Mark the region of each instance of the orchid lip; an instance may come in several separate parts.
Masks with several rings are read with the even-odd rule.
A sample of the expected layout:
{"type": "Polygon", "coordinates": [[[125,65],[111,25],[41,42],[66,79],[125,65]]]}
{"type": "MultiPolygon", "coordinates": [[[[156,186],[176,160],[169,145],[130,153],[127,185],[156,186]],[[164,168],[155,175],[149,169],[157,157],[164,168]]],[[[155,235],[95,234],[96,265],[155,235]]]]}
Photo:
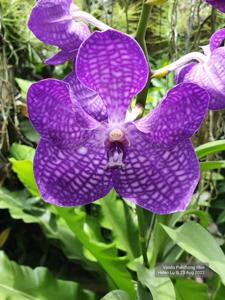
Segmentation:
{"type": "Polygon", "coordinates": [[[117,142],[112,142],[114,143],[109,143],[107,154],[108,158],[107,168],[120,168],[124,169],[125,165],[124,165],[123,161],[125,157],[125,151],[123,143],[117,142]]]}

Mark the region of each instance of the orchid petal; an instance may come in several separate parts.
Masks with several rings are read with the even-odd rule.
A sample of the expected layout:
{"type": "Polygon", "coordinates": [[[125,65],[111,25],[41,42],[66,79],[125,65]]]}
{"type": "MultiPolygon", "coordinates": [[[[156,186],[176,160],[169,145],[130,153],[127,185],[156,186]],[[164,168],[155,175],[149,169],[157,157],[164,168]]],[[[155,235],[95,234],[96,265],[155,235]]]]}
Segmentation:
{"type": "Polygon", "coordinates": [[[181,69],[178,69],[176,73],[176,77],[175,80],[177,84],[181,83],[183,82],[186,75],[197,63],[192,63],[185,65],[186,66],[179,68],[181,69]]]}
{"type": "Polygon", "coordinates": [[[145,117],[135,122],[136,127],[141,131],[145,133],[147,138],[154,144],[162,146],[174,146],[181,141],[191,137],[199,128],[203,120],[208,109],[208,105],[209,97],[207,92],[196,84],[188,83],[181,83],[169,91],[164,99],[156,109],[155,109],[145,117]]]}
{"type": "Polygon", "coordinates": [[[107,119],[107,111],[105,106],[102,100],[97,93],[94,92],[94,91],[87,88],[78,80],[75,72],[74,71],[67,75],[64,79],[64,81],[68,82],[70,85],[74,95],[74,97],[81,105],[84,110],[95,119],[101,122],[107,119]]]}
{"type": "Polygon", "coordinates": [[[29,117],[32,124],[42,137],[50,139],[55,143],[67,146],[81,141],[89,134],[87,129],[92,129],[97,128],[100,124],[88,115],[79,107],[79,103],[73,103],[71,99],[71,93],[69,84],[59,80],[50,79],[46,79],[33,84],[31,86],[28,91],[27,98],[27,104],[29,117]]]}
{"type": "Polygon", "coordinates": [[[206,89],[209,94],[210,98],[209,105],[209,109],[214,110],[224,109],[225,107],[225,51],[225,47],[221,47],[214,50],[211,55],[207,63],[202,64],[198,64],[191,69],[190,72],[185,75],[185,81],[192,82],[197,84],[201,87],[206,89]]]}
{"type": "Polygon", "coordinates": [[[224,12],[225,14],[225,4],[224,0],[206,0],[206,2],[210,4],[214,7],[221,11],[222,12],[224,12]]]}
{"type": "Polygon", "coordinates": [[[113,176],[113,180],[114,186],[119,195],[125,199],[129,200],[146,209],[158,214],[166,214],[178,211],[184,211],[191,199],[193,193],[199,180],[199,163],[196,157],[195,152],[190,141],[186,140],[181,142],[174,147],[167,150],[152,146],[146,141],[144,134],[134,131],[132,137],[131,145],[127,153],[124,161],[125,169],[116,170],[113,176]]]}
{"type": "Polygon", "coordinates": [[[90,34],[90,32],[87,25],[83,23],[74,21],[72,16],[72,12],[75,6],[72,4],[72,0],[39,0],[36,4],[32,10],[28,23],[29,28],[37,38],[43,42],[48,44],[57,46],[65,51],[69,51],[77,49],[80,45],[90,34]]]}
{"type": "Polygon", "coordinates": [[[88,141],[82,144],[77,147],[73,147],[66,149],[53,145],[50,141],[42,139],[41,140],[36,151],[34,161],[34,173],[39,192],[45,201],[61,206],[71,206],[84,205],[105,196],[112,189],[112,181],[110,171],[106,169],[107,157],[104,146],[96,143],[95,139],[89,139],[88,141]]]}
{"type": "Polygon", "coordinates": [[[100,96],[107,107],[109,118],[114,121],[124,120],[128,107],[132,97],[142,90],[146,83],[148,78],[148,65],[142,50],[136,41],[127,35],[114,30],[108,30],[104,32],[94,32],[81,46],[78,53],[76,65],[77,75],[79,80],[90,89],[96,91],[100,96]]]}
{"type": "MultiPolygon", "coordinates": [[[[210,50],[213,51],[219,47],[222,43],[225,38],[225,28],[224,28],[222,29],[221,29],[217,31],[211,36],[210,43],[210,50]]],[[[225,8],[225,3],[224,6],[225,8]]]]}
{"type": "Polygon", "coordinates": [[[75,50],[70,52],[62,50],[57,53],[51,57],[45,60],[45,64],[50,65],[56,65],[61,64],[69,60],[71,60],[75,59],[76,55],[78,50],[77,49],[75,50]]]}

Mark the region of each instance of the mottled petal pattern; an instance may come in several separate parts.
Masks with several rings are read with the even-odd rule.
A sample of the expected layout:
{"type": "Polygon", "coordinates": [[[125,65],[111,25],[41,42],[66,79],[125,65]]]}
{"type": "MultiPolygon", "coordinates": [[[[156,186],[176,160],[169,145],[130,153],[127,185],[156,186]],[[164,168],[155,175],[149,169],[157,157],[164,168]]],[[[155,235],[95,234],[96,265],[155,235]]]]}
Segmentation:
{"type": "Polygon", "coordinates": [[[57,53],[51,57],[45,60],[45,64],[52,65],[56,65],[61,64],[69,60],[74,60],[77,54],[77,50],[78,52],[77,48],[76,50],[70,52],[62,50],[57,53]]]}
{"type": "MultiPolygon", "coordinates": [[[[213,51],[219,47],[221,45],[225,38],[225,28],[224,28],[222,29],[221,29],[217,31],[211,36],[210,43],[210,50],[213,51]]],[[[225,4],[224,5],[225,7],[225,4]]]]}
{"type": "Polygon", "coordinates": [[[36,4],[32,10],[28,23],[28,27],[34,34],[38,39],[48,44],[57,46],[65,51],[70,51],[78,48],[83,41],[90,35],[90,32],[87,25],[83,23],[74,21],[70,12],[75,9],[73,3],[72,5],[72,0],[38,0],[36,4]]]}
{"type": "Polygon", "coordinates": [[[40,194],[47,202],[62,206],[74,206],[87,204],[104,196],[112,189],[112,179],[110,171],[106,169],[107,160],[105,149],[103,145],[96,145],[95,136],[93,135],[94,138],[76,147],[65,149],[58,147],[47,140],[41,139],[35,154],[34,163],[34,173],[36,181],[40,194]]]}
{"type": "Polygon", "coordinates": [[[112,120],[123,120],[132,97],[142,90],[146,83],[148,78],[148,64],[140,47],[136,41],[127,35],[114,30],[108,30],[104,32],[94,32],[81,46],[78,53],[76,67],[78,79],[89,88],[97,92],[104,102],[107,108],[109,117],[112,120]]]}
{"type": "Polygon", "coordinates": [[[181,69],[178,69],[176,73],[176,77],[175,80],[177,84],[181,83],[183,82],[186,75],[197,63],[192,63],[185,65],[186,66],[179,68],[181,69]]]}
{"type": "Polygon", "coordinates": [[[94,128],[98,127],[99,123],[90,117],[85,115],[79,107],[76,111],[76,107],[71,100],[69,84],[62,81],[51,79],[46,80],[43,80],[36,83],[32,84],[28,91],[27,98],[27,105],[29,117],[32,124],[42,137],[50,139],[55,143],[62,146],[67,146],[81,141],[88,136],[87,130],[81,130],[81,126],[86,129],[94,128]]]}
{"type": "Polygon", "coordinates": [[[199,163],[196,157],[195,152],[189,140],[185,140],[169,150],[165,150],[150,145],[145,139],[143,134],[139,132],[133,132],[131,144],[124,161],[125,166],[124,169],[116,170],[113,177],[114,186],[117,192],[125,199],[129,200],[146,209],[159,214],[166,214],[184,210],[190,201],[193,193],[199,180],[199,163]]]}
{"type": "Polygon", "coordinates": [[[84,110],[90,115],[97,120],[101,122],[102,121],[106,120],[108,116],[106,108],[102,100],[96,92],[87,88],[78,80],[75,72],[71,72],[69,75],[64,78],[64,82],[65,81],[69,83],[74,94],[74,98],[78,101],[79,101],[84,110]]]}
{"type": "Polygon", "coordinates": [[[199,128],[203,120],[208,109],[208,105],[209,97],[207,92],[196,84],[188,83],[181,83],[169,91],[163,101],[159,105],[159,106],[146,116],[135,123],[138,129],[146,134],[146,137],[154,144],[164,146],[173,146],[183,140],[191,137],[199,128]]]}
{"type": "Polygon", "coordinates": [[[224,46],[219,48],[214,50],[209,59],[207,63],[202,64],[200,63],[195,66],[187,73],[185,77],[185,81],[189,81],[197,84],[208,91],[210,98],[209,105],[209,109],[214,110],[225,109],[225,50],[224,46]]]}
{"type": "Polygon", "coordinates": [[[225,4],[224,0],[206,0],[206,2],[210,4],[222,12],[224,12],[225,14],[225,4]]]}

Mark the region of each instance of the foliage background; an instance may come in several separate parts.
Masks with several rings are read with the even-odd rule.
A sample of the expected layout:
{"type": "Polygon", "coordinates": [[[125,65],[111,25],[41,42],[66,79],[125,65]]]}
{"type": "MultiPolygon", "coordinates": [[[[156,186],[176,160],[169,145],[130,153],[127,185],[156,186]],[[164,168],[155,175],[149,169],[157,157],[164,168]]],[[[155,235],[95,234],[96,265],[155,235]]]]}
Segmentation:
{"type": "MultiPolygon", "coordinates": [[[[185,212],[166,216],[156,216],[146,213],[145,220],[147,230],[154,224],[148,250],[148,255],[152,270],[158,262],[194,262],[198,260],[208,263],[213,272],[212,278],[204,280],[192,278],[178,279],[159,279],[154,276],[154,271],[149,271],[141,265],[139,238],[135,209],[132,205],[121,200],[113,193],[93,204],[74,209],[58,208],[43,202],[40,198],[33,178],[32,167],[32,160],[38,139],[28,120],[26,110],[26,92],[30,82],[50,77],[63,78],[71,69],[70,63],[54,67],[42,64],[44,59],[55,53],[56,49],[40,43],[27,29],[26,22],[34,2],[30,0],[0,0],[0,110],[0,248],[0,299],[99,299],[112,290],[117,289],[124,290],[108,294],[105,299],[134,299],[134,294],[140,300],[151,299],[167,300],[172,299],[224,299],[225,258],[224,254],[225,248],[224,238],[225,232],[225,207],[224,154],[220,151],[225,149],[223,140],[225,132],[224,111],[209,113],[200,131],[193,140],[196,147],[211,141],[210,147],[199,148],[197,152],[202,161],[202,178],[189,209],[185,212]]],[[[210,36],[216,29],[224,26],[224,15],[216,11],[201,0],[172,0],[162,7],[153,7],[146,36],[149,53],[149,58],[152,68],[159,68],[188,52],[198,50],[201,45],[207,44],[210,36]]],[[[116,29],[134,35],[141,9],[141,1],[81,0],[75,3],[116,29]]],[[[167,91],[174,84],[173,73],[165,79],[153,79],[148,96],[146,110],[154,108],[167,91]]]]}

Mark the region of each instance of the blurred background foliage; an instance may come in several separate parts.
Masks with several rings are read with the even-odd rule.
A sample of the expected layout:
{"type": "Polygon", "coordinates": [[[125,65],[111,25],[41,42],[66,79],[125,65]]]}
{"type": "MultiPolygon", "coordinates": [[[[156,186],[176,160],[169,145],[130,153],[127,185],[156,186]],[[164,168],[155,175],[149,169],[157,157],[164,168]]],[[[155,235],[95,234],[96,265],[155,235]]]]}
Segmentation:
{"type": "MultiPolygon", "coordinates": [[[[27,19],[34,3],[32,0],[0,0],[0,137],[0,249],[0,299],[69,299],[85,300],[99,299],[111,290],[118,289],[101,299],[123,300],[134,299],[135,289],[138,299],[145,300],[154,299],[165,300],[177,299],[189,300],[193,297],[199,300],[211,299],[220,300],[224,299],[225,258],[224,254],[225,246],[225,206],[224,155],[225,145],[223,141],[225,132],[224,112],[210,112],[200,131],[193,140],[196,147],[207,142],[212,143],[196,150],[202,162],[202,178],[192,202],[186,212],[165,216],[153,217],[150,213],[146,214],[146,225],[151,229],[154,222],[154,230],[149,242],[148,254],[152,270],[148,271],[141,266],[138,230],[135,209],[130,203],[126,203],[112,193],[93,204],[73,209],[59,208],[46,204],[41,200],[33,178],[32,163],[35,148],[39,137],[29,123],[26,110],[26,92],[31,82],[45,78],[52,77],[62,79],[71,69],[70,63],[58,66],[48,66],[43,64],[43,60],[56,52],[55,48],[40,43],[29,31],[26,26],[27,19]],[[157,262],[194,262],[199,260],[207,263],[214,272],[212,277],[206,280],[158,278],[154,277],[154,268],[157,262]]],[[[201,0],[170,0],[166,5],[152,8],[146,37],[149,53],[149,61],[153,69],[161,67],[188,52],[199,50],[200,46],[207,44],[212,32],[224,25],[224,15],[216,11],[201,0]]],[[[112,1],[108,0],[80,0],[75,3],[116,29],[134,35],[141,9],[141,1],[129,0],[112,1]]],[[[153,80],[148,96],[146,110],[154,108],[167,91],[175,82],[172,74],[166,78],[153,80]]]]}

